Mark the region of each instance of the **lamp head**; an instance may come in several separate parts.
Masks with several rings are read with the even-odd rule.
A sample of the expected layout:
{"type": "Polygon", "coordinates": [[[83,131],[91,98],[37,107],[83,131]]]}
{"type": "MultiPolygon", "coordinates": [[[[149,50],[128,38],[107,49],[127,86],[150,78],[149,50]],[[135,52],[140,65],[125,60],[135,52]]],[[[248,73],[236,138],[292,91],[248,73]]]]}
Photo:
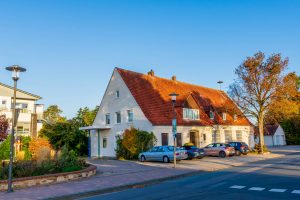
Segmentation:
{"type": "Polygon", "coordinates": [[[7,70],[12,72],[12,77],[14,81],[17,81],[19,78],[19,73],[21,72],[25,72],[26,70],[25,68],[21,67],[18,65],[11,65],[13,66],[6,67],[6,71],[7,70]]]}

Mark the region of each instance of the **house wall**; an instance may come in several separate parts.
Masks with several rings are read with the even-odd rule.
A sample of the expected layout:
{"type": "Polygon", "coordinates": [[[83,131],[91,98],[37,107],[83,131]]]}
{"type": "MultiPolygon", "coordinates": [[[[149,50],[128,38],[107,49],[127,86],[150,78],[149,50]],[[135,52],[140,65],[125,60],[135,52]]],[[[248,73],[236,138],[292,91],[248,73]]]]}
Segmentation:
{"type": "MultiPolygon", "coordinates": [[[[100,147],[101,145],[100,154],[102,156],[113,157],[115,156],[116,140],[116,136],[124,132],[124,130],[133,126],[136,128],[147,131],[152,131],[152,125],[145,116],[129,90],[122,79],[117,70],[114,70],[113,74],[109,83],[106,90],[99,108],[99,110],[94,121],[93,126],[98,126],[111,128],[110,130],[100,131],[100,147]],[[128,122],[127,110],[133,110],[133,122],[128,122]],[[121,123],[119,124],[116,123],[116,112],[121,112],[121,123]],[[109,113],[110,115],[110,123],[108,126],[106,123],[105,115],[109,113]],[[103,138],[107,138],[107,147],[103,149],[102,141],[103,143],[103,138]],[[120,97],[116,98],[115,94],[118,89],[120,97]]],[[[92,131],[91,144],[91,156],[98,156],[98,142],[97,131],[92,131]]]]}
{"type": "Polygon", "coordinates": [[[273,136],[264,136],[264,141],[266,146],[274,146],[273,140],[273,136]]]}
{"type": "MultiPolygon", "coordinates": [[[[98,145],[100,145],[100,157],[115,157],[116,140],[116,136],[122,134],[127,129],[133,126],[133,127],[150,132],[154,132],[157,138],[157,145],[161,145],[161,133],[168,133],[169,144],[173,146],[173,139],[171,126],[153,126],[147,119],[126,85],[117,70],[114,70],[113,74],[108,85],[100,105],[99,110],[94,121],[93,126],[98,127],[105,127],[110,130],[100,130],[100,144],[98,141],[98,134],[97,130],[91,130],[91,157],[98,157],[98,145]],[[127,110],[133,110],[134,115],[133,122],[128,123],[127,110]],[[121,112],[121,124],[116,123],[116,112],[121,112]],[[110,114],[110,124],[106,124],[105,114],[110,114]],[[103,149],[103,139],[107,137],[107,147],[103,149]],[[120,96],[118,99],[115,94],[118,89],[120,96]]],[[[190,141],[190,131],[193,130],[199,131],[199,146],[203,147],[213,142],[212,135],[213,130],[212,127],[188,126],[177,126],[177,132],[182,134],[182,144],[186,143],[190,141]],[[204,133],[206,136],[206,140],[204,140],[204,133]]],[[[237,140],[236,135],[236,131],[241,131],[242,135],[242,141],[246,142],[250,147],[254,147],[254,140],[252,132],[250,130],[250,126],[220,126],[218,127],[214,127],[220,130],[220,142],[225,142],[225,130],[232,132],[232,140],[237,140]]]]}

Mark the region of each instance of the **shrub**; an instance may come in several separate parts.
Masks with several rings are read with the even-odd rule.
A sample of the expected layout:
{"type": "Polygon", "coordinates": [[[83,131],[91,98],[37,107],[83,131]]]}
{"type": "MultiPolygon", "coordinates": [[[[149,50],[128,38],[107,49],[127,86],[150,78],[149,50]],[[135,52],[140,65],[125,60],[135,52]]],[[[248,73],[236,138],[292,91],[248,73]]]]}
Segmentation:
{"type": "Polygon", "coordinates": [[[10,151],[10,144],[11,136],[9,135],[0,145],[0,160],[5,160],[9,159],[10,151]]]}
{"type": "Polygon", "coordinates": [[[50,144],[48,140],[44,138],[34,138],[29,142],[29,146],[28,148],[32,156],[32,159],[40,161],[44,161],[46,159],[50,159],[50,153],[51,149],[52,149],[50,144]],[[49,157],[48,155],[49,153],[49,157]]]}
{"type": "Polygon", "coordinates": [[[117,136],[117,143],[116,154],[118,159],[129,159],[129,160],[138,158],[138,154],[144,151],[146,151],[153,147],[156,142],[156,138],[154,134],[152,132],[150,133],[146,131],[139,130],[132,127],[133,128],[127,129],[126,129],[122,135],[117,136]]]}
{"type": "MultiPolygon", "coordinates": [[[[259,153],[263,152],[261,150],[261,145],[259,144],[255,144],[254,149],[256,151],[259,153]]],[[[265,152],[269,152],[268,147],[267,149],[266,145],[263,145],[263,151],[265,152]]]]}
{"type": "MultiPolygon", "coordinates": [[[[74,152],[75,151],[68,151],[67,148],[63,148],[61,155],[56,159],[46,159],[42,161],[32,160],[21,160],[14,162],[13,169],[13,177],[16,178],[35,176],[64,172],[68,172],[80,170],[88,166],[84,160],[83,159],[79,159],[74,152]]],[[[0,165],[0,179],[7,179],[8,177],[8,162],[5,166],[0,165]]]]}

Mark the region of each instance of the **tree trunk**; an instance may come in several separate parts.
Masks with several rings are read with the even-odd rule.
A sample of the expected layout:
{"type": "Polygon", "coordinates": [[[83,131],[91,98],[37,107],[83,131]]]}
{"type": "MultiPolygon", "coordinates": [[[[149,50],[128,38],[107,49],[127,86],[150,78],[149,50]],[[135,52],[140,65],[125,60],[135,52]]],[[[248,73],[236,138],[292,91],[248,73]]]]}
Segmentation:
{"type": "Polygon", "coordinates": [[[264,146],[264,118],[263,113],[260,113],[259,116],[258,120],[259,130],[259,138],[261,150],[262,155],[264,152],[263,148],[264,146]]]}

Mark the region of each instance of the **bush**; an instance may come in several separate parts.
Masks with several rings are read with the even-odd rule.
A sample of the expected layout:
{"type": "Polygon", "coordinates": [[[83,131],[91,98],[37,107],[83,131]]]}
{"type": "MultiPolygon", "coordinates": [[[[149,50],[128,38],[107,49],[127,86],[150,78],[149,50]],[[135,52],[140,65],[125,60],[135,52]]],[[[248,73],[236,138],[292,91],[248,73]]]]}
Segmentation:
{"type": "MultiPolygon", "coordinates": [[[[64,172],[68,172],[80,170],[88,166],[84,160],[83,159],[79,159],[74,152],[75,151],[68,151],[67,148],[63,148],[61,155],[56,159],[46,159],[40,162],[36,160],[21,160],[14,162],[13,169],[13,177],[16,178],[35,176],[43,175],[48,174],[59,173],[64,172]]],[[[7,164],[3,167],[1,164],[0,169],[0,180],[3,179],[7,179],[8,177],[8,164],[7,164]]]]}
{"type": "MultiPolygon", "coordinates": [[[[256,151],[259,153],[261,153],[262,152],[261,149],[261,145],[259,144],[255,144],[254,149],[256,151]]],[[[263,145],[263,152],[267,152],[269,152],[268,147],[267,149],[266,145],[263,145]]]]}
{"type": "Polygon", "coordinates": [[[156,138],[154,134],[152,132],[150,133],[146,131],[138,130],[140,129],[131,128],[126,130],[123,134],[124,135],[117,136],[117,143],[116,154],[118,159],[130,159],[128,160],[136,159],[138,158],[138,154],[144,151],[148,150],[154,146],[156,142],[156,138]]]}
{"type": "Polygon", "coordinates": [[[0,145],[0,160],[7,160],[9,159],[10,151],[10,144],[11,136],[9,135],[0,145]]]}

